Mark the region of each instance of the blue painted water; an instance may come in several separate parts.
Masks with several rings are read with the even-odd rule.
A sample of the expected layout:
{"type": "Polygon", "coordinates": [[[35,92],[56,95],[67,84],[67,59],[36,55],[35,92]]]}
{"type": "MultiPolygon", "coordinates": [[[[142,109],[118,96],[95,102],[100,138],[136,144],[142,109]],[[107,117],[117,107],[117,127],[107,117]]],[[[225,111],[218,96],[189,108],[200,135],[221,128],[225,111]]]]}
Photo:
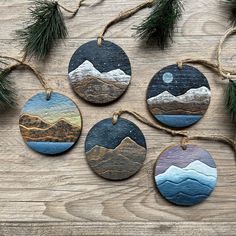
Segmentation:
{"type": "Polygon", "coordinates": [[[202,117],[202,115],[155,115],[155,118],[160,122],[168,126],[170,126],[176,128],[180,128],[187,127],[194,124],[195,123],[199,121],[202,117]]]}
{"type": "Polygon", "coordinates": [[[53,155],[62,153],[66,151],[72,147],[75,144],[71,142],[27,142],[27,145],[33,150],[43,154],[53,155]]]}

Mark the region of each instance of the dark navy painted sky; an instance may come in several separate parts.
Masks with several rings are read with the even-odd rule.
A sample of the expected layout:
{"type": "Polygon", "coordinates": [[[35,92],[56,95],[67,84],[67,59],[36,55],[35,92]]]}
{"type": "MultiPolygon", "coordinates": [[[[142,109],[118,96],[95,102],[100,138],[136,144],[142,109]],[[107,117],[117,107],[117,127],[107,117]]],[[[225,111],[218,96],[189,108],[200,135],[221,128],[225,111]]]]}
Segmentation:
{"type": "Polygon", "coordinates": [[[188,145],[186,150],[183,150],[181,146],[176,146],[167,150],[162,153],[157,162],[156,171],[155,175],[158,175],[164,173],[169,167],[173,165],[177,167],[184,168],[194,161],[198,160],[209,166],[213,168],[217,168],[214,161],[210,154],[206,151],[194,145],[188,145]]]}
{"type": "Polygon", "coordinates": [[[146,144],[144,136],[139,128],[133,123],[125,119],[121,118],[120,117],[118,121],[114,126],[112,123],[112,119],[109,118],[101,121],[94,126],[93,127],[89,132],[86,138],[85,145],[85,150],[86,152],[92,149],[96,145],[111,149],[113,149],[117,147],[121,142],[124,138],[129,137],[138,144],[146,148],[146,144]]]}
{"type": "Polygon", "coordinates": [[[103,41],[102,45],[100,48],[97,44],[97,40],[93,40],[86,43],[79,47],[73,55],[69,64],[68,72],[71,73],[70,72],[74,70],[85,61],[88,60],[94,65],[94,67],[102,73],[104,72],[108,72],[115,69],[120,69],[124,71],[127,75],[131,75],[131,65],[128,57],[123,50],[117,45],[111,42],[107,41],[103,41]]]}
{"type": "Polygon", "coordinates": [[[182,69],[179,69],[177,65],[171,65],[164,68],[155,75],[151,81],[148,88],[147,95],[147,99],[156,96],[161,93],[165,91],[169,91],[172,95],[177,96],[181,95],[187,92],[189,89],[194,88],[198,88],[204,86],[210,89],[208,82],[205,76],[197,69],[191,66],[185,65],[184,65],[182,69]],[[165,83],[163,80],[163,75],[168,72],[173,74],[173,81],[170,83],[165,83]]]}

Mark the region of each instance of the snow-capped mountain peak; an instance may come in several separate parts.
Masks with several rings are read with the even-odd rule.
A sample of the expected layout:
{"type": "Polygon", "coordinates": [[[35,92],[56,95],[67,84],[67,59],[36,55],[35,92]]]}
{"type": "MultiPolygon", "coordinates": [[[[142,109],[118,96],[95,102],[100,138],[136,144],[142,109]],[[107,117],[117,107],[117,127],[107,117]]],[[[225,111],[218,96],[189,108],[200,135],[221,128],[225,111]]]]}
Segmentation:
{"type": "Polygon", "coordinates": [[[203,183],[208,183],[212,188],[212,184],[215,184],[217,177],[217,169],[209,166],[200,161],[196,160],[184,168],[180,168],[176,166],[173,165],[168,168],[164,173],[160,174],[155,177],[156,181],[160,184],[164,183],[166,181],[171,181],[177,183],[178,183],[189,178],[198,180],[199,181],[203,183]]]}
{"type": "Polygon", "coordinates": [[[85,79],[89,77],[94,77],[102,80],[127,84],[131,81],[130,80],[131,76],[126,74],[125,72],[120,69],[111,70],[111,71],[102,73],[96,69],[92,63],[90,61],[86,60],[79,66],[74,70],[69,73],[69,76],[72,82],[80,81],[85,79]]]}
{"type": "Polygon", "coordinates": [[[172,102],[189,103],[190,103],[198,101],[207,101],[209,102],[211,96],[211,92],[207,87],[203,86],[198,88],[189,90],[184,94],[177,96],[172,95],[170,92],[166,91],[165,91],[158,95],[154,97],[148,99],[148,104],[170,103],[172,102]]]}

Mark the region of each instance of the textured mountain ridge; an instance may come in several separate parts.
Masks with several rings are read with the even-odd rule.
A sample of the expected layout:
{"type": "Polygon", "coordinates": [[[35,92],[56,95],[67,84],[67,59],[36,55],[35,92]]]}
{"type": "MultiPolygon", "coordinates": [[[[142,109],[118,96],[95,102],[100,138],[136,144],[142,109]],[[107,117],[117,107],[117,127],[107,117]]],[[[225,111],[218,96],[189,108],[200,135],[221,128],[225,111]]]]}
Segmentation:
{"type": "Polygon", "coordinates": [[[187,103],[195,101],[204,99],[205,100],[209,100],[210,95],[211,97],[211,92],[207,87],[203,86],[202,87],[188,90],[187,92],[181,95],[177,96],[172,95],[170,92],[166,91],[165,91],[158,95],[154,97],[148,99],[148,101],[151,105],[152,102],[156,103],[167,102],[172,102],[176,101],[179,102],[183,102],[187,103]]]}
{"type": "Polygon", "coordinates": [[[188,90],[185,94],[179,96],[175,96],[168,92],[169,91],[164,91],[164,92],[154,97],[148,99],[147,102],[151,111],[154,115],[203,115],[207,109],[209,105],[211,96],[211,92],[210,91],[207,87],[203,86],[201,87],[196,89],[192,89],[188,90]]]}
{"type": "Polygon", "coordinates": [[[30,117],[30,115],[23,115],[20,119],[20,128],[22,135],[24,138],[26,142],[74,142],[77,140],[80,133],[81,128],[79,127],[74,126],[68,122],[62,119],[58,120],[56,123],[52,124],[48,124],[46,123],[38,117],[34,116],[30,117]]]}
{"type": "Polygon", "coordinates": [[[140,169],[145,159],[146,153],[146,148],[139,145],[134,141],[128,137],[123,139],[121,143],[114,149],[109,149],[104,147],[98,146],[94,146],[90,151],[86,152],[87,161],[94,171],[105,178],[114,179],[114,180],[123,179],[130,176],[130,172],[134,173],[140,169]]]}
{"type": "Polygon", "coordinates": [[[175,166],[171,166],[163,173],[158,175],[158,172],[155,178],[159,186],[167,181],[173,182],[171,183],[179,184],[188,179],[194,179],[198,181],[202,184],[204,184],[208,185],[212,188],[214,187],[217,177],[217,169],[209,166],[199,161],[194,161],[184,168],[180,168],[175,166]]]}
{"type": "Polygon", "coordinates": [[[86,60],[79,66],[74,70],[69,73],[69,76],[73,84],[73,82],[75,82],[83,80],[86,80],[87,77],[93,77],[98,78],[104,81],[108,82],[112,82],[122,84],[122,83],[126,85],[129,84],[130,78],[131,76],[126,74],[125,72],[120,69],[116,69],[108,72],[104,72],[102,73],[96,69],[90,61],[86,60]]]}

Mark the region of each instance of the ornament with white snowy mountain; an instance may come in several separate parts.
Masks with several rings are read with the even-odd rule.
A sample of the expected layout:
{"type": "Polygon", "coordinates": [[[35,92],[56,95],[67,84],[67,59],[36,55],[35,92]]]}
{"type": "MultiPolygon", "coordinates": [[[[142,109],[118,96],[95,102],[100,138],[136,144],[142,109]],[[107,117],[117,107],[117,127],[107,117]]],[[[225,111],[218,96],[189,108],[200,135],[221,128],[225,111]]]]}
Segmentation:
{"type": "Polygon", "coordinates": [[[98,45],[97,41],[95,40],[84,44],[76,50],[70,61],[68,70],[70,83],[73,89],[80,97],[89,102],[95,104],[106,104],[112,102],[117,99],[125,92],[128,87],[130,83],[131,77],[131,67],[130,62],[128,57],[122,49],[117,45],[111,42],[107,41],[103,41],[102,45],[98,45]]]}
{"type": "Polygon", "coordinates": [[[197,69],[191,66],[187,65],[183,65],[183,67],[179,69],[178,65],[171,65],[166,67],[161,70],[154,76],[149,85],[147,92],[147,102],[149,110],[155,118],[157,120],[163,124],[175,128],[182,128],[187,127],[194,124],[200,120],[203,116],[207,110],[210,103],[211,97],[211,93],[209,84],[205,76],[197,69]]]}
{"type": "MultiPolygon", "coordinates": [[[[155,0],[149,0],[125,11],[120,12],[116,17],[106,24],[99,34],[96,40],[88,42],[84,44],[76,50],[70,61],[68,70],[70,83],[74,91],[82,98],[86,101],[95,104],[101,105],[108,104],[116,100],[124,94],[130,84],[131,76],[131,65],[128,57],[121,47],[111,42],[104,39],[106,33],[110,27],[132,16],[140,10],[154,6],[156,2],[155,0]]],[[[139,37],[142,31],[145,27],[140,28],[139,37]]]]}

